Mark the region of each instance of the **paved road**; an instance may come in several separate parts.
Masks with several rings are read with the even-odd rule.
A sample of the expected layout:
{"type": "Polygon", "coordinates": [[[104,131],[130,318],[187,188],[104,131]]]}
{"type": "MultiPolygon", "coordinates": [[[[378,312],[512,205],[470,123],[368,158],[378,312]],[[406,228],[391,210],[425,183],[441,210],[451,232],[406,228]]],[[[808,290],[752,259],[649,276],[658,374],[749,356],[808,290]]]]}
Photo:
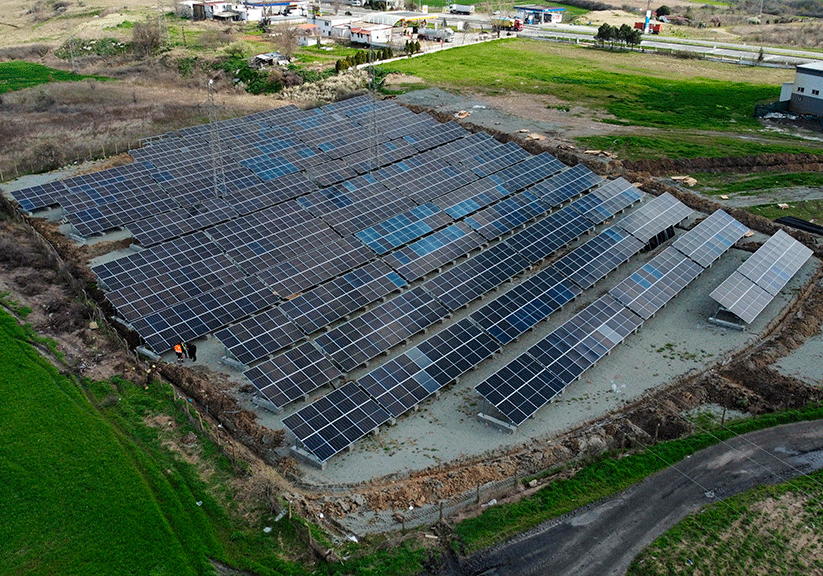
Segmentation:
{"type": "Polygon", "coordinates": [[[708,503],[731,496],[760,484],[776,483],[823,468],[823,421],[792,424],[752,433],[706,449],[634,486],[620,495],[591,507],[578,510],[563,518],[548,522],[504,544],[471,557],[454,571],[460,575],[509,576],[552,575],[587,576],[623,575],[632,560],[641,550],[683,518],[708,503]]]}

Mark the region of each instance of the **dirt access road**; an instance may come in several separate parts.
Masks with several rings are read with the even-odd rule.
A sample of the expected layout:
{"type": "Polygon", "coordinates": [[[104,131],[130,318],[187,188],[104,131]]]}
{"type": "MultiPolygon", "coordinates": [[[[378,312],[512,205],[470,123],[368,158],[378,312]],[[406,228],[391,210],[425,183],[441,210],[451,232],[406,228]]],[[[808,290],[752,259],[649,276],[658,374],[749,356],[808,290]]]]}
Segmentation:
{"type": "Polygon", "coordinates": [[[506,543],[482,552],[470,558],[451,574],[463,576],[516,576],[539,575],[599,576],[624,574],[633,558],[644,548],[683,518],[708,503],[726,498],[761,484],[776,483],[823,468],[823,427],[817,421],[797,423],[751,433],[708,448],[652,476],[615,497],[548,522],[506,543]]]}

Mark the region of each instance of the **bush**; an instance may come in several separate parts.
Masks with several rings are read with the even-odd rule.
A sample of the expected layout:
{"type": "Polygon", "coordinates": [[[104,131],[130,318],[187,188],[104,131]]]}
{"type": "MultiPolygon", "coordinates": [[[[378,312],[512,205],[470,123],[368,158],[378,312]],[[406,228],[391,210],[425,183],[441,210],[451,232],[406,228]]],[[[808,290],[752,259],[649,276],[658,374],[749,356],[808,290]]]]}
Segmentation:
{"type": "Polygon", "coordinates": [[[671,9],[666,5],[661,5],[656,11],[656,15],[659,16],[666,16],[671,15],[671,9]]]}
{"type": "Polygon", "coordinates": [[[138,56],[144,57],[148,57],[154,54],[160,48],[160,36],[158,27],[148,19],[144,22],[135,23],[132,36],[132,45],[135,52],[138,56]]]}

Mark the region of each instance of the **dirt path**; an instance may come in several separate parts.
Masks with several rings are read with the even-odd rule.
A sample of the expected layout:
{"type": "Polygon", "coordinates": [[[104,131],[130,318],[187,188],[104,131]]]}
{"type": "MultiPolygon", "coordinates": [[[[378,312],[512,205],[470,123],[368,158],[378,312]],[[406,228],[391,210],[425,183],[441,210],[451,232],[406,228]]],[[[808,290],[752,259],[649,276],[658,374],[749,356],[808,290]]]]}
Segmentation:
{"type": "Polygon", "coordinates": [[[591,507],[582,508],[561,519],[552,520],[502,545],[480,553],[466,561],[454,574],[497,576],[555,575],[596,576],[624,574],[633,558],[645,547],[683,518],[711,502],[724,499],[758,485],[776,483],[823,468],[823,427],[816,421],[793,424],[751,433],[701,451],[615,497],[591,507]]]}

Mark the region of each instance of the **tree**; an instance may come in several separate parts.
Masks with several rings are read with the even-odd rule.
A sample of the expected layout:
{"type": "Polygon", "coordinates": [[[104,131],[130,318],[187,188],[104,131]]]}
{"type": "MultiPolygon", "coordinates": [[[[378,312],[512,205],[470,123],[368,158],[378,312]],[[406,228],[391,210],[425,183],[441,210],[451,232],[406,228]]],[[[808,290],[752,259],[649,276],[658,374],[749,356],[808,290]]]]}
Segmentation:
{"type": "Polygon", "coordinates": [[[594,36],[597,43],[604,44],[607,42],[612,42],[615,38],[616,29],[609,24],[604,22],[598,29],[598,33],[594,36]]]}
{"type": "Polygon", "coordinates": [[[145,22],[138,22],[134,24],[132,35],[132,45],[135,52],[138,56],[145,57],[150,56],[156,52],[160,46],[160,32],[156,22],[147,19],[145,22]]]}
{"type": "Polygon", "coordinates": [[[666,5],[661,5],[655,12],[656,16],[667,16],[671,14],[671,9],[666,5]]]}
{"type": "Polygon", "coordinates": [[[628,40],[628,44],[632,47],[639,46],[642,41],[643,32],[638,29],[633,29],[630,36],[628,40]]]}
{"type": "Polygon", "coordinates": [[[617,29],[616,34],[616,38],[622,46],[624,44],[628,44],[630,39],[632,35],[633,29],[627,24],[624,23],[617,29]]]}
{"type": "Polygon", "coordinates": [[[282,23],[277,26],[271,36],[274,43],[281,55],[290,60],[298,46],[298,40],[299,30],[295,25],[291,25],[287,23],[282,23]]]}

